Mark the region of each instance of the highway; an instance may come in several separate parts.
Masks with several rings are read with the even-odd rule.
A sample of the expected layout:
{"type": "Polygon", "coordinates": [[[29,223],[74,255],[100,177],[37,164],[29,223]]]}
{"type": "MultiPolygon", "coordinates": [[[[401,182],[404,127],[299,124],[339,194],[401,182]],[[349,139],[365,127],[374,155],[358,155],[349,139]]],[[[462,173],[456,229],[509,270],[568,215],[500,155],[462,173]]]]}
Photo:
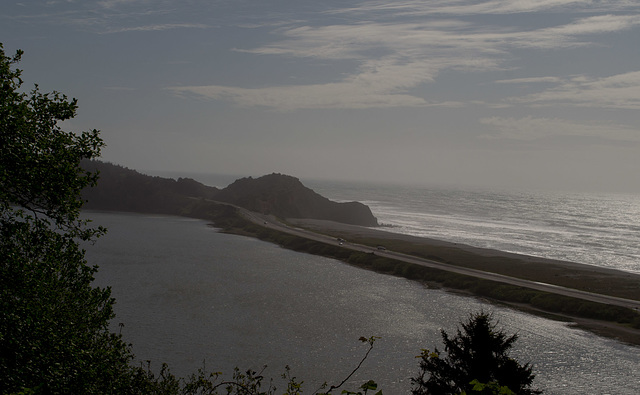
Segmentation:
{"type": "Polygon", "coordinates": [[[347,249],[369,253],[373,252],[379,256],[455,273],[517,286],[585,300],[600,303],[624,307],[640,311],[640,301],[615,297],[544,283],[537,282],[474,269],[447,264],[404,254],[388,250],[380,250],[374,247],[357,244],[346,241],[341,244],[336,238],[300,228],[289,226],[266,216],[245,209],[239,208],[242,215],[249,220],[261,226],[308,239],[324,243],[338,245],[347,249]]]}

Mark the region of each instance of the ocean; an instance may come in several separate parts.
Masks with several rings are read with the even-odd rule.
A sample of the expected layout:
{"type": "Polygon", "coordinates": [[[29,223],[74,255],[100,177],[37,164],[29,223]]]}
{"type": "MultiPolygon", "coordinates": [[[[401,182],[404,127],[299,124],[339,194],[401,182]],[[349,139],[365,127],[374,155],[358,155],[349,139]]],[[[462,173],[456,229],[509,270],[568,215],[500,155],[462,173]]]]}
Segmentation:
{"type": "Polygon", "coordinates": [[[304,184],[318,193],[334,201],[359,201],[369,206],[381,225],[388,225],[387,231],[426,237],[504,251],[616,269],[640,274],[640,195],[622,194],[519,191],[445,187],[424,187],[383,184],[303,180],[304,184]]]}

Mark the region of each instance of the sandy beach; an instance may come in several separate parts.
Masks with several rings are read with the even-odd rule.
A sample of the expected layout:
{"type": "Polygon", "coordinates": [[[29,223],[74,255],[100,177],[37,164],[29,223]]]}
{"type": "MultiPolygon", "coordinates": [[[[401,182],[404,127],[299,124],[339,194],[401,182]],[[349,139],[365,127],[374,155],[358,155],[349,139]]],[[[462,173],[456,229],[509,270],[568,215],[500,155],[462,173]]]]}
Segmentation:
{"type": "MultiPolygon", "coordinates": [[[[371,228],[339,223],[330,221],[309,219],[287,219],[288,222],[302,228],[325,234],[348,235],[350,240],[368,239],[391,240],[399,240],[407,243],[416,244],[428,248],[463,252],[477,257],[479,262],[487,262],[486,258],[496,259],[500,258],[511,259],[522,264],[530,264],[544,265],[548,268],[553,267],[560,268],[564,270],[574,270],[578,272],[591,273],[595,276],[610,277],[619,277],[636,280],[637,289],[629,294],[631,299],[640,300],[640,275],[602,267],[571,262],[524,255],[490,249],[481,248],[429,238],[414,236],[387,231],[385,227],[371,228]]],[[[536,267],[543,269],[542,265],[536,267]]]]}

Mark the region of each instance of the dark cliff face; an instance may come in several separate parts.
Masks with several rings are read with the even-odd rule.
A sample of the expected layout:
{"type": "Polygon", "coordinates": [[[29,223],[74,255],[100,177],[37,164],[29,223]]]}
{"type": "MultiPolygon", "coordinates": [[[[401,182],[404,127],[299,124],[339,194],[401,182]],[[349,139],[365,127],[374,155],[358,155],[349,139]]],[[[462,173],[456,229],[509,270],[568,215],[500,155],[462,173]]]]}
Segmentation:
{"type": "Polygon", "coordinates": [[[217,200],[232,203],[250,210],[266,214],[271,214],[284,218],[302,218],[319,219],[364,226],[378,226],[377,221],[368,206],[357,202],[339,203],[331,201],[306,187],[295,177],[275,173],[254,179],[249,177],[240,179],[220,191],[216,196],[217,200]]]}
{"type": "Polygon", "coordinates": [[[121,166],[97,161],[84,161],[81,166],[88,170],[101,172],[97,187],[85,189],[82,196],[87,201],[85,208],[93,209],[181,215],[194,200],[214,200],[230,203],[250,210],[283,218],[304,218],[319,219],[364,226],[378,226],[377,220],[366,205],[356,202],[338,203],[321,196],[303,185],[297,178],[279,174],[272,174],[257,178],[241,178],[222,190],[202,184],[194,180],[182,178],[175,180],[167,178],[149,176],[121,166]]]}

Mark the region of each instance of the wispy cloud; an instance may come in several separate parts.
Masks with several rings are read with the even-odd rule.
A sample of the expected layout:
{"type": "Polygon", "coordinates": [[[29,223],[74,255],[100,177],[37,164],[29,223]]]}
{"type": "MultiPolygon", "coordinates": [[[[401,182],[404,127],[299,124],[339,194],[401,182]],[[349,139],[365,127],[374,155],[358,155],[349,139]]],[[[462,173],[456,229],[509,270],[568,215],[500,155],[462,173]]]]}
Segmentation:
{"type": "MultiPolygon", "coordinates": [[[[436,103],[437,99],[418,96],[411,90],[434,81],[445,70],[472,72],[486,72],[506,68],[505,60],[511,58],[514,50],[532,48],[552,50],[592,45],[590,41],[594,36],[633,28],[640,25],[640,15],[612,15],[608,14],[575,19],[567,23],[549,27],[524,29],[506,24],[499,26],[488,25],[452,17],[438,19],[410,18],[386,22],[364,22],[318,26],[310,24],[274,29],[273,34],[282,38],[262,46],[250,49],[236,49],[236,51],[265,56],[283,56],[295,58],[310,58],[333,61],[354,60],[360,64],[348,77],[323,85],[305,85],[252,89],[217,86],[179,87],[174,91],[187,91],[214,99],[231,100],[244,106],[256,104],[272,107],[283,106],[282,109],[336,107],[344,106],[350,108],[417,106],[436,103]]],[[[411,1],[389,4],[378,2],[366,2],[360,7],[341,11],[355,13],[379,11],[383,9],[405,10],[426,7],[430,10],[436,8],[447,13],[485,13],[530,12],[557,7],[579,4],[587,6],[592,2],[551,0],[539,2],[509,1],[491,1],[474,5],[468,2],[417,2],[411,1]],[[476,10],[461,10],[463,4],[476,10]]],[[[546,82],[552,82],[548,76],[546,82]]]]}
{"type": "Polygon", "coordinates": [[[633,28],[640,25],[640,14],[637,15],[602,15],[579,19],[573,22],[566,24],[538,30],[531,32],[521,32],[516,34],[513,43],[515,46],[523,48],[532,47],[551,49],[568,48],[566,47],[593,45],[589,39],[588,35],[598,35],[617,32],[633,28]],[[582,42],[584,36],[586,36],[582,42]]]}
{"type": "Polygon", "coordinates": [[[479,120],[482,124],[489,127],[492,131],[480,137],[491,139],[505,139],[531,142],[560,137],[579,138],[591,138],[596,139],[600,142],[607,141],[617,144],[622,143],[640,144],[640,129],[612,123],[578,122],[555,118],[543,118],[527,117],[521,118],[499,117],[490,117],[479,120]]]}
{"type": "Polygon", "coordinates": [[[158,31],[181,28],[195,28],[199,29],[209,27],[206,23],[186,22],[184,16],[175,12],[176,3],[170,0],[113,0],[91,1],[78,1],[63,0],[50,2],[23,7],[24,10],[5,17],[32,23],[37,20],[40,24],[45,24],[73,26],[86,32],[102,34],[142,31],[158,31]]]}
{"type": "Polygon", "coordinates": [[[288,111],[300,109],[325,109],[348,108],[354,109],[375,108],[443,106],[450,107],[460,107],[462,103],[452,102],[428,102],[424,99],[415,96],[399,93],[392,93],[374,86],[367,86],[366,81],[351,80],[339,83],[320,84],[297,86],[285,86],[261,88],[243,88],[224,86],[196,86],[174,87],[168,89],[179,95],[193,95],[213,99],[230,101],[240,106],[247,107],[259,106],[284,111],[288,111]]]}
{"type": "Polygon", "coordinates": [[[365,1],[355,6],[331,11],[331,13],[351,14],[355,13],[366,14],[376,13],[388,15],[391,13],[399,16],[450,15],[499,15],[525,13],[560,11],[583,12],[619,12],[638,9],[638,5],[635,1],[562,0],[539,0],[535,1],[523,0],[490,0],[486,1],[464,0],[433,0],[429,1],[417,0],[410,0],[389,2],[384,0],[376,0],[372,1],[365,1]]]}
{"type": "Polygon", "coordinates": [[[144,4],[150,2],[147,0],[101,0],[96,3],[101,7],[103,7],[109,9],[124,5],[144,4]]]}
{"type": "MultiPolygon", "coordinates": [[[[324,63],[339,62],[342,73],[327,83],[274,86],[263,88],[203,83],[187,87],[174,86],[173,92],[192,94],[217,100],[228,100],[243,106],[257,105],[286,110],[301,108],[371,108],[410,106],[451,105],[450,98],[441,99],[428,90],[446,71],[480,73],[519,68],[518,57],[525,51],[557,51],[601,45],[602,37],[640,27],[640,3],[636,1],[612,0],[430,0],[408,0],[388,1],[376,0],[350,3],[339,8],[307,13],[300,11],[261,18],[234,19],[237,28],[261,29],[271,41],[259,46],[232,49],[246,54],[293,59],[314,59],[324,63]],[[512,21],[512,14],[521,14],[537,21],[524,24],[512,21]],[[346,62],[353,68],[343,72],[346,62]]],[[[110,34],[211,28],[211,12],[214,6],[203,0],[177,4],[175,0],[95,0],[52,7],[42,7],[42,13],[29,16],[59,24],[71,24],[95,33],[110,34]]],[[[533,84],[542,83],[556,85],[539,93],[511,99],[493,105],[526,104],[535,106],[562,103],[575,106],[599,106],[623,108],[638,108],[637,84],[632,70],[627,70],[626,85],[607,86],[607,81],[563,76],[529,77],[494,81],[500,84],[533,84]]]]}
{"type": "Polygon", "coordinates": [[[548,77],[536,77],[522,78],[502,80],[497,80],[493,82],[503,84],[520,84],[543,83],[558,83],[562,81],[562,78],[557,77],[546,76],[548,77]]]}
{"type": "Polygon", "coordinates": [[[104,32],[105,34],[118,33],[128,32],[135,31],[160,31],[176,29],[205,29],[211,27],[205,24],[175,23],[167,23],[165,24],[161,24],[145,25],[126,27],[122,27],[110,29],[104,32]]]}
{"type": "Polygon", "coordinates": [[[576,76],[562,82],[557,86],[538,93],[510,99],[514,103],[542,106],[555,106],[559,104],[569,106],[632,109],[640,109],[640,71],[636,71],[602,78],[591,78],[584,76],[576,76]]]}

